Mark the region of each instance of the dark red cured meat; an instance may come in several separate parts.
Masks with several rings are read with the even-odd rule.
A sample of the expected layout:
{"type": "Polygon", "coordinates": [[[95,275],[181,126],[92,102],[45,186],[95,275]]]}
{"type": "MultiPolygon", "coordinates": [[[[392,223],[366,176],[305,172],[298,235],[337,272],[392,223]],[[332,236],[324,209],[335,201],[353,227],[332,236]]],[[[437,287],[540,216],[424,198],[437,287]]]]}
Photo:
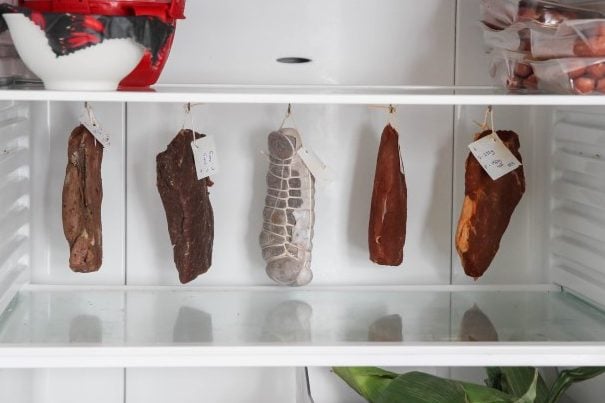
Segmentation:
{"type": "MultiPolygon", "coordinates": [[[[191,130],[181,130],[168,146],[166,151],[159,154],[156,159],[157,167],[157,185],[167,217],[169,233],[173,249],[174,259],[181,283],[185,284],[192,281],[202,274],[208,271],[212,263],[212,254],[214,235],[214,223],[213,210],[210,202],[208,188],[213,183],[207,178],[198,181],[191,144],[194,135],[191,130]]],[[[195,133],[195,139],[203,138],[203,134],[195,133]]]]}
{"type": "Polygon", "coordinates": [[[103,147],[84,126],[79,126],[71,133],[68,144],[68,160],[62,196],[62,216],[64,233],[70,247],[69,266],[75,272],[86,273],[98,271],[102,264],[102,236],[101,207],[103,195],[101,173],[101,167],[103,156],[103,147]]]}
{"type": "Polygon", "coordinates": [[[402,264],[406,233],[407,209],[407,188],[400,153],[398,133],[391,125],[387,125],[383,132],[379,149],[371,206],[368,240],[371,260],[379,265],[398,266],[402,264]]]}

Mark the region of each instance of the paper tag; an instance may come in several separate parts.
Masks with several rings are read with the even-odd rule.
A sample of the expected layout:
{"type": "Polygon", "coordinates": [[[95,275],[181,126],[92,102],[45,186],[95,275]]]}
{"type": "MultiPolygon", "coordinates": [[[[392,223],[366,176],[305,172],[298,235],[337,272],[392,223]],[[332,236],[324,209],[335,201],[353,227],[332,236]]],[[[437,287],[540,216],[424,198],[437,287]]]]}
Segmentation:
{"type": "Polygon", "coordinates": [[[297,153],[300,157],[311,173],[316,179],[322,180],[328,180],[328,169],[326,165],[319,158],[313,151],[308,149],[303,146],[299,149],[297,153]]]}
{"type": "Polygon", "coordinates": [[[108,148],[110,145],[110,140],[109,136],[103,129],[96,119],[92,115],[92,119],[86,112],[80,117],[80,123],[94,136],[96,140],[102,144],[104,148],[108,148]]]}
{"type": "Polygon", "coordinates": [[[193,151],[198,181],[212,175],[216,175],[219,171],[218,158],[215,142],[213,136],[208,135],[192,142],[191,145],[193,151]]]}
{"type": "Polygon", "coordinates": [[[469,148],[471,152],[484,169],[494,181],[513,171],[522,165],[520,162],[496,134],[492,133],[491,135],[482,138],[470,144],[469,148]]]}

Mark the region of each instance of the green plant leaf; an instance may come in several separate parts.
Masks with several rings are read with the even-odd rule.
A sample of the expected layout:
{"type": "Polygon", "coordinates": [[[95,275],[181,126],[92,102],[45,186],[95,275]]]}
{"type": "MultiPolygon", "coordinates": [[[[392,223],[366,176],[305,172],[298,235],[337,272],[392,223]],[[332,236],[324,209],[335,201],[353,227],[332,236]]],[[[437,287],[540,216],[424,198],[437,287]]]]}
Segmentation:
{"type": "MultiPolygon", "coordinates": [[[[537,389],[538,378],[540,377],[538,369],[533,369],[533,378],[531,384],[527,385],[527,389],[525,393],[519,397],[520,398],[514,402],[516,403],[533,403],[536,401],[537,389]]],[[[515,386],[518,387],[518,385],[515,386]]]]}
{"type": "Polygon", "coordinates": [[[537,370],[532,367],[492,367],[486,368],[487,376],[486,385],[502,391],[513,396],[518,397],[525,395],[532,384],[537,372],[536,389],[536,395],[533,401],[536,403],[546,403],[548,398],[549,390],[547,384],[537,370]]]}
{"type": "Polygon", "coordinates": [[[557,403],[567,389],[575,383],[582,382],[596,377],[605,373],[605,368],[601,367],[581,367],[576,369],[565,370],[561,372],[551,388],[547,402],[550,403],[557,403]]]}
{"type": "Polygon", "coordinates": [[[536,392],[534,399],[535,403],[545,403],[548,398],[549,388],[537,369],[532,367],[511,367],[509,368],[500,368],[504,379],[507,385],[507,390],[504,391],[514,396],[521,396],[525,394],[533,383],[535,382],[536,392]]]}
{"type": "Polygon", "coordinates": [[[482,385],[479,385],[467,383],[462,383],[463,388],[465,391],[467,399],[467,402],[476,403],[512,403],[516,401],[514,397],[496,389],[486,387],[482,385]]]}
{"type": "Polygon", "coordinates": [[[376,401],[380,396],[382,392],[398,375],[398,374],[383,370],[379,368],[371,367],[363,367],[355,368],[343,367],[341,368],[332,368],[333,372],[346,382],[352,388],[360,395],[370,402],[376,401]]]}
{"type": "Polygon", "coordinates": [[[513,368],[492,368],[488,373],[488,382],[503,388],[505,391],[497,390],[501,395],[498,395],[490,391],[496,390],[477,385],[464,383],[471,402],[503,402],[526,403],[533,403],[536,401],[537,387],[540,377],[539,372],[533,368],[525,368],[517,371],[513,368]]]}
{"type": "MultiPolygon", "coordinates": [[[[535,403],[538,386],[538,382],[541,378],[538,371],[534,369],[524,369],[518,373],[513,373],[512,379],[520,378],[513,386],[518,393],[514,395],[492,388],[481,385],[450,380],[419,372],[412,372],[400,375],[377,368],[333,368],[334,372],[362,396],[372,403],[535,403]],[[525,375],[532,376],[528,383],[525,375]]],[[[507,371],[500,368],[494,368],[490,373],[494,376],[506,376],[507,371]]]]}
{"type": "Polygon", "coordinates": [[[399,376],[386,388],[383,391],[379,399],[371,402],[375,403],[493,403],[515,403],[515,398],[497,390],[480,385],[454,381],[423,373],[417,372],[411,372],[399,376]]]}
{"type": "Polygon", "coordinates": [[[383,391],[379,399],[372,401],[372,403],[458,403],[467,403],[465,390],[460,385],[452,381],[427,374],[418,372],[411,372],[399,376],[386,388],[383,391]]]}

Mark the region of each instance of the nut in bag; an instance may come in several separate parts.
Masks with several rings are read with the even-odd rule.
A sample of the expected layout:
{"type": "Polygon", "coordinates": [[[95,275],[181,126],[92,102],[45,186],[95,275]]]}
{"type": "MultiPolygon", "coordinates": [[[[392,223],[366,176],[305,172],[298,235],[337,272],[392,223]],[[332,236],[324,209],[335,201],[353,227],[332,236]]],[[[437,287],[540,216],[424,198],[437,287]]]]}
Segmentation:
{"type": "Polygon", "coordinates": [[[531,48],[534,57],[541,58],[588,57],[605,57],[605,19],[594,19],[590,20],[571,20],[563,23],[553,32],[535,30],[531,32],[531,48]]]}
{"type": "Polygon", "coordinates": [[[494,50],[491,54],[491,59],[490,74],[496,83],[507,89],[515,91],[529,90],[530,91],[538,89],[538,78],[534,73],[531,57],[526,53],[521,53],[502,50],[494,50]]]}
{"type": "Polygon", "coordinates": [[[495,29],[503,29],[512,25],[518,22],[531,22],[540,24],[547,27],[555,27],[567,20],[580,19],[584,19],[605,18],[604,11],[597,7],[589,7],[588,3],[596,3],[594,2],[581,2],[570,0],[563,1],[529,0],[481,0],[481,17],[483,22],[487,25],[495,29]]]}
{"type": "Polygon", "coordinates": [[[605,57],[599,58],[566,58],[554,59],[543,61],[532,61],[531,65],[539,82],[539,87],[549,92],[564,94],[601,94],[605,93],[605,57]]]}

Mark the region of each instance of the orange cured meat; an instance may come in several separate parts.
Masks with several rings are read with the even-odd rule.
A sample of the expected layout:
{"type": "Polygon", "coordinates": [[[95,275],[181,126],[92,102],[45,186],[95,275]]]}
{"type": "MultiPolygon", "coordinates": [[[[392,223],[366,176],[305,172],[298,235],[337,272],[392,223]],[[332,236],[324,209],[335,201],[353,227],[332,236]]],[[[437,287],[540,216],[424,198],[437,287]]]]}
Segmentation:
{"type": "MultiPolygon", "coordinates": [[[[515,170],[494,181],[486,172],[473,155],[469,154],[466,162],[465,191],[465,198],[458,226],[456,237],[456,247],[466,274],[476,279],[482,276],[487,271],[498,251],[501,240],[510,222],[512,216],[525,191],[525,180],[523,166],[519,167],[515,170]]],[[[519,151],[520,144],[518,135],[511,131],[496,131],[499,137],[518,160],[523,161],[519,151]]],[[[477,135],[477,140],[491,134],[491,129],[477,135]]]]}

